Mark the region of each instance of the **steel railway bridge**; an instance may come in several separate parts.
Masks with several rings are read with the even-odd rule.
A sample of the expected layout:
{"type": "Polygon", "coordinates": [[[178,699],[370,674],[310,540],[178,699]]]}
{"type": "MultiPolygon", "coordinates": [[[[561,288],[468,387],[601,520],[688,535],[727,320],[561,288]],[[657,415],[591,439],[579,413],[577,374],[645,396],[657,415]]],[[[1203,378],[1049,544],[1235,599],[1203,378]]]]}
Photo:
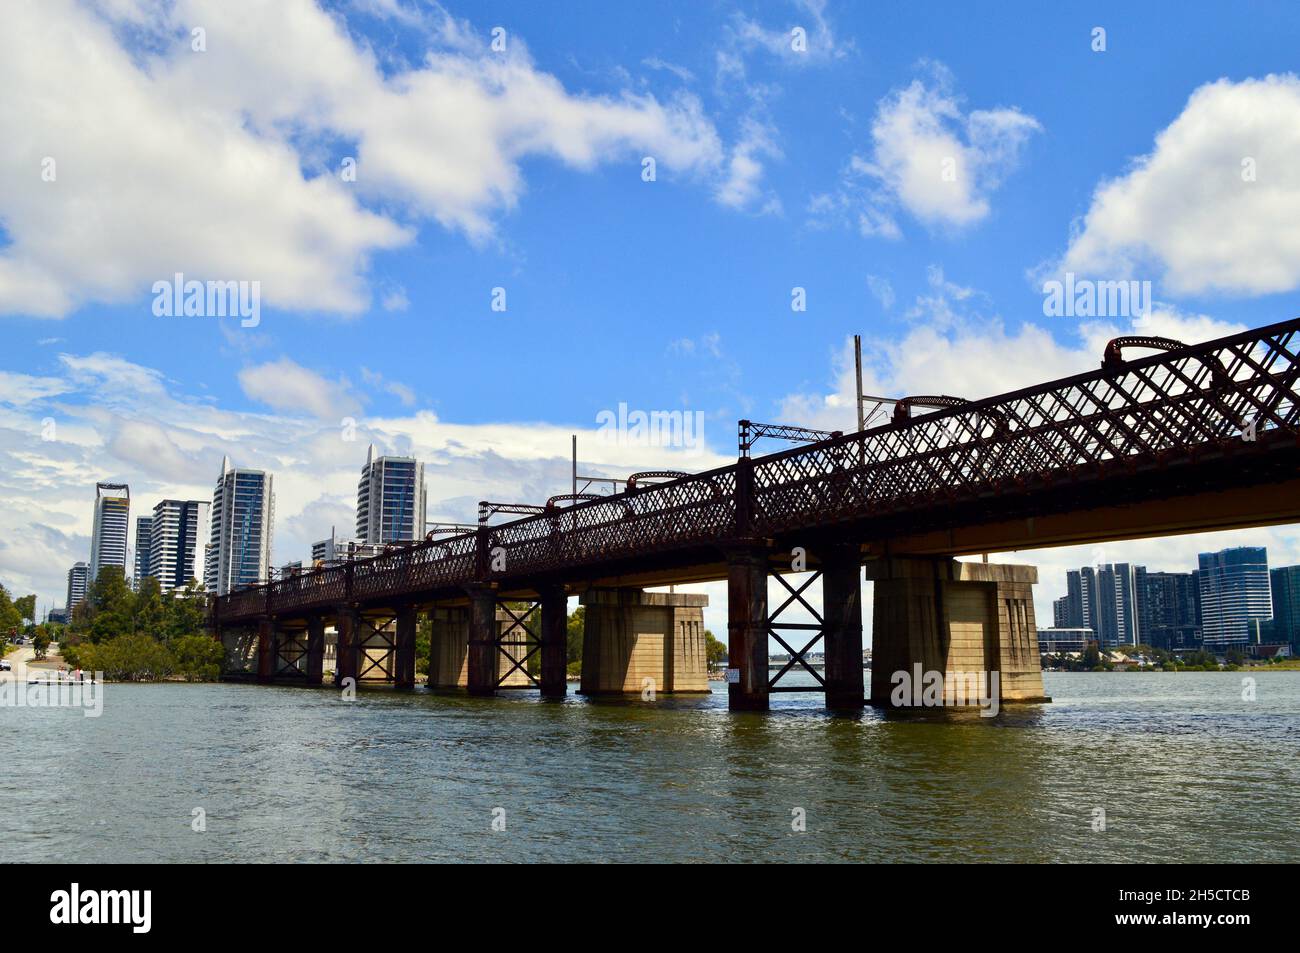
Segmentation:
{"type": "MultiPolygon", "coordinates": [[[[490,507],[478,526],[375,557],[309,572],[212,599],[209,618],[215,633],[250,632],[256,641],[258,676],[320,682],[325,623],[337,629],[336,679],[361,676],[356,647],[367,634],[391,632],[392,681],[403,687],[414,683],[415,614],[443,609],[463,611],[468,625],[468,690],[486,694],[523,673],[547,695],[564,695],[566,597],[590,589],[618,589],[727,579],[728,586],[729,695],[732,708],[763,708],[780,685],[767,671],[767,637],[778,636],[797,662],[820,640],[825,674],[813,673],[832,707],[863,705],[860,586],[863,564],[876,581],[875,657],[896,664],[922,659],[939,665],[958,642],[957,592],[935,596],[935,586],[1005,585],[954,556],[1300,521],[1300,405],[1297,400],[1299,318],[1194,346],[1159,338],[1116,338],[1094,371],[983,399],[915,398],[897,402],[892,420],[861,432],[825,435],[784,427],[785,436],[821,438],[763,457],[748,454],[763,425],[741,424],[741,455],[734,464],[694,475],[661,474],[630,481],[625,491],[593,498],[558,498],[540,507],[490,507]],[[820,614],[784,579],[797,547],[823,588],[820,614]],[[768,574],[780,579],[790,596],[773,611],[767,603],[768,574]],[[816,621],[797,625],[777,621],[782,611],[798,602],[816,621]],[[526,515],[491,526],[485,517],[494,509],[526,515]],[[801,627],[812,640],[802,651],[784,639],[801,627]],[[517,609],[521,601],[540,610],[531,616],[517,609]],[[514,623],[497,625],[503,605],[514,623]]],[[[1023,619],[1024,588],[1013,603],[999,587],[990,626],[1004,629],[983,660],[1032,670],[1041,689],[1032,614],[1023,619]]]]}

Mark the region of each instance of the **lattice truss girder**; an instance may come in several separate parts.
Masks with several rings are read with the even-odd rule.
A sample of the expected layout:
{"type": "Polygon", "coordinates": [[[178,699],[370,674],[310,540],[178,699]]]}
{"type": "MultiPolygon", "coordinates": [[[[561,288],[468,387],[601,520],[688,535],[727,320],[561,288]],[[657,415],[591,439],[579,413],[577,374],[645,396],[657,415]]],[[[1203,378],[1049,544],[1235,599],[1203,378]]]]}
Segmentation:
{"type": "Polygon", "coordinates": [[[782,692],[815,690],[820,691],[825,689],[825,680],[807,660],[807,654],[821,641],[824,646],[825,630],[824,619],[802,595],[811,585],[823,576],[820,570],[810,573],[797,589],[791,585],[784,575],[777,573],[772,574],[788,593],[787,597],[774,611],[769,613],[766,623],[767,635],[777,640],[790,656],[785,665],[768,680],[768,692],[782,692]],[[815,679],[816,685],[811,687],[779,685],[780,681],[797,663],[815,679]],[[816,621],[812,623],[779,622],[779,617],[797,603],[816,621]],[[781,633],[781,629],[814,633],[800,649],[796,650],[781,633]]]}
{"type": "Polygon", "coordinates": [[[1103,477],[1111,468],[1194,462],[1203,450],[1239,440],[1245,428],[1254,428],[1256,440],[1299,431],[1296,340],[1300,319],[1269,328],[1100,370],[741,463],[752,466],[753,491],[746,510],[738,492],[740,464],[631,491],[485,529],[486,540],[473,533],[429,542],[353,564],[350,593],[343,566],[316,571],[222,597],[218,617],[236,619],[271,612],[462,586],[482,575],[482,541],[493,556],[490,579],[589,568],[610,560],[723,542],[736,536],[745,512],[753,514],[745,534],[772,535],[1076,479],[1103,477]]]}
{"type": "MultiPolygon", "coordinates": [[[[515,671],[522,672],[532,687],[540,687],[540,681],[527,669],[527,663],[540,651],[542,644],[540,634],[527,621],[530,617],[540,622],[541,600],[531,602],[519,613],[505,600],[497,600],[496,606],[510,616],[511,624],[495,636],[494,644],[499,654],[505,657],[510,664],[510,668],[495,679],[495,687],[501,688],[515,671]]],[[[494,618],[494,625],[499,631],[499,626],[494,618]]]]}
{"type": "Polygon", "coordinates": [[[358,616],[351,649],[356,653],[358,668],[356,676],[358,681],[365,679],[377,670],[383,679],[394,681],[396,676],[397,655],[396,612],[389,612],[378,616],[358,616]]]}

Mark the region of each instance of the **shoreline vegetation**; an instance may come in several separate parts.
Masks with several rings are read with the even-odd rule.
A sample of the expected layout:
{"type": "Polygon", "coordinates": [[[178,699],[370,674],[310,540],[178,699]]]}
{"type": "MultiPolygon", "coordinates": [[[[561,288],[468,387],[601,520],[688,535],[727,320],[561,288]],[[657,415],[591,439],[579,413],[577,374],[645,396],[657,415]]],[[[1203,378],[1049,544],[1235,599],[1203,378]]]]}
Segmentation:
{"type": "Polygon", "coordinates": [[[103,673],[104,682],[215,681],[221,676],[224,648],[204,632],[206,593],[195,579],[183,589],[163,594],[157,578],[145,577],[135,592],[127,585],[121,568],[104,566],[65,626],[47,626],[59,644],[59,653],[68,668],[103,673]]]}
{"type": "Polygon", "coordinates": [[[1043,672],[1174,672],[1197,671],[1207,672],[1228,671],[1300,671],[1300,660],[1291,658],[1249,659],[1238,647],[1228,651],[1223,661],[1204,648],[1174,652],[1142,644],[1127,647],[1122,651],[1100,651],[1097,642],[1089,642],[1084,652],[1043,654],[1040,658],[1043,672]]]}

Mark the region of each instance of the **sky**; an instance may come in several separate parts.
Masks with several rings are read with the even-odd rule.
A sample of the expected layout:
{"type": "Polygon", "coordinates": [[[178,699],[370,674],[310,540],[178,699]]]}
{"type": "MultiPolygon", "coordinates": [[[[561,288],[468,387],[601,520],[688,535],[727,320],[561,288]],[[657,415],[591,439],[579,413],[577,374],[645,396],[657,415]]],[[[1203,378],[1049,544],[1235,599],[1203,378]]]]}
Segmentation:
{"type": "MultiPolygon", "coordinates": [[[[1300,256],[1300,80],[1293,71],[1298,10],[1289,2],[1148,4],[725,2],[643,4],[252,0],[5,0],[0,18],[0,583],[61,606],[69,566],[89,557],[95,481],[129,482],[136,516],[164,498],[209,499],[223,458],[275,474],[275,564],[308,557],[311,542],[354,524],[356,484],[368,445],[425,461],[430,520],[473,521],[478,499],[539,502],[568,488],[570,435],[577,433],[582,470],[615,477],[652,466],[695,471],[735,460],[737,418],[853,429],[852,335],[863,335],[867,392],[889,396],[941,392],[976,398],[1096,367],[1105,341],[1117,333],[1155,333],[1193,342],[1295,316],[1300,256]],[[1045,313],[1044,283],[1069,273],[1088,280],[1149,280],[1153,305],[1142,313],[1068,318],[1045,313]],[[607,438],[599,420],[620,407],[699,414],[703,438],[665,447],[607,438]],[[244,282],[259,304],[245,316],[170,314],[157,287],[183,280],[244,282]]],[[[1300,562],[1300,534],[1288,527],[1010,554],[1039,566],[1038,621],[1046,625],[1068,566],[1127,560],[1168,571],[1194,569],[1196,553],[1231,545],[1268,545],[1272,565],[1300,562]]],[[[706,624],[725,632],[725,586],[712,585],[706,624]]]]}

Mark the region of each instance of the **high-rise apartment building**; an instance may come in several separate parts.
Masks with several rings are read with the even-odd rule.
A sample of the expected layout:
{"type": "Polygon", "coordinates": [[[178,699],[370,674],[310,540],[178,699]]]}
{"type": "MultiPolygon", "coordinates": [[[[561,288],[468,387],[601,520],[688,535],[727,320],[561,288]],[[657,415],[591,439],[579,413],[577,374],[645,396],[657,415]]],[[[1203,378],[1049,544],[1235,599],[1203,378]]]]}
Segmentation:
{"type": "Polygon", "coordinates": [[[1270,627],[1270,637],[1273,641],[1290,643],[1294,650],[1300,651],[1300,566],[1288,566],[1272,569],[1269,574],[1272,603],[1273,623],[1270,627]]]}
{"type": "Polygon", "coordinates": [[[66,603],[65,610],[69,617],[78,604],[84,600],[88,591],[90,579],[90,567],[88,563],[78,561],[68,572],[66,603]]]}
{"type": "Polygon", "coordinates": [[[1158,648],[1173,650],[1197,647],[1201,642],[1200,623],[1199,592],[1196,575],[1191,573],[1149,572],[1143,567],[1136,567],[1135,574],[1137,593],[1140,641],[1158,648]]]}
{"type": "Polygon", "coordinates": [[[1141,641],[1136,574],[1140,568],[1125,563],[1083,567],[1067,573],[1067,595],[1054,606],[1054,623],[1057,628],[1093,629],[1100,647],[1105,648],[1136,644],[1141,641]]]}
{"type": "Polygon", "coordinates": [[[211,537],[208,522],[209,504],[203,501],[183,500],[162,500],[155,506],[151,523],[149,574],[158,578],[162,592],[184,588],[190,581],[204,576],[206,571],[204,562],[205,544],[211,537]]]}
{"type": "Polygon", "coordinates": [[[423,465],[413,458],[385,456],[376,459],[371,445],[358,487],[356,535],[361,542],[372,545],[422,539],[425,534],[425,512],[426,506],[423,465]]]}
{"type": "Polygon", "coordinates": [[[1198,583],[1200,594],[1203,645],[1211,652],[1244,646],[1251,638],[1253,620],[1268,620],[1273,614],[1266,548],[1261,547],[1239,547],[1199,555],[1198,583]]]}
{"type": "Polygon", "coordinates": [[[151,539],[153,520],[152,516],[140,516],[136,520],[133,587],[137,589],[144,578],[151,575],[150,567],[151,539]]]}
{"type": "Polygon", "coordinates": [[[1097,617],[1093,628],[1097,631],[1100,645],[1104,648],[1137,644],[1142,641],[1138,616],[1135,567],[1126,562],[1099,566],[1096,573],[1097,591],[1097,617]]]}
{"type": "Polygon", "coordinates": [[[127,574],[127,556],[129,525],[130,496],[128,486],[124,484],[97,483],[93,518],[90,575],[92,582],[103,566],[115,566],[121,569],[124,579],[127,574]]]}
{"type": "Polygon", "coordinates": [[[1097,593],[1096,570],[1092,567],[1084,567],[1079,570],[1067,572],[1067,612],[1065,626],[1071,627],[1096,629],[1097,607],[1097,593]]]}
{"type": "Polygon", "coordinates": [[[274,509],[273,481],[271,475],[259,470],[231,468],[226,457],[214,493],[210,516],[210,541],[206,555],[205,586],[210,593],[223,595],[234,589],[265,582],[269,579],[274,509]]]}
{"type": "Polygon", "coordinates": [[[1068,596],[1063,596],[1053,601],[1053,628],[1066,628],[1070,626],[1069,617],[1069,600],[1068,596]]]}

